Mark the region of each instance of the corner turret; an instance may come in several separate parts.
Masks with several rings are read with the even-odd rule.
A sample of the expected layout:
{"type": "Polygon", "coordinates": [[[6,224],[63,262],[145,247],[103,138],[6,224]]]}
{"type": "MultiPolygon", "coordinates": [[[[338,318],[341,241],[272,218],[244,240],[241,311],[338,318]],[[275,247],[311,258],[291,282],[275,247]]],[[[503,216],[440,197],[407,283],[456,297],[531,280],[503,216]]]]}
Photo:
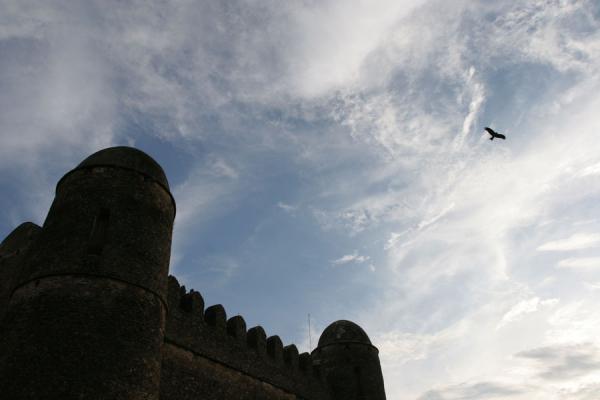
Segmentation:
{"type": "Polygon", "coordinates": [[[339,320],[329,325],[322,334],[319,340],[317,348],[312,352],[314,364],[320,368],[322,373],[332,390],[334,400],[386,400],[383,378],[377,348],[373,346],[368,336],[362,328],[353,322],[345,320],[339,320]]]}

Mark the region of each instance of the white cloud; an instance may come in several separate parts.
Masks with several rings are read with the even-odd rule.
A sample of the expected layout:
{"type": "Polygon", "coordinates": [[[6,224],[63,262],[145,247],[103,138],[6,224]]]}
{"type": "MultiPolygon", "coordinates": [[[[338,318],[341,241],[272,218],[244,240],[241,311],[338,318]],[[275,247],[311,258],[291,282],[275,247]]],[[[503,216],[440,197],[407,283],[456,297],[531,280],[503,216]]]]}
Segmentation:
{"type": "Polygon", "coordinates": [[[556,305],[559,301],[559,299],[551,299],[541,300],[538,296],[530,299],[524,300],[514,305],[502,318],[497,328],[498,329],[509,323],[519,319],[524,315],[538,311],[539,307],[544,306],[552,306],[556,305]]]}
{"type": "MultiPolygon", "coordinates": [[[[597,96],[591,94],[596,81],[589,75],[581,78],[589,87],[551,95],[562,104],[559,114],[552,116],[541,107],[536,115],[524,115],[522,123],[530,118],[533,128],[511,134],[505,145],[490,147],[484,139],[479,142],[468,136],[453,158],[442,138],[435,147],[415,146],[417,174],[411,175],[409,190],[404,191],[401,184],[389,185],[387,191],[370,199],[377,211],[378,200],[391,198],[386,210],[394,210],[394,205],[417,192],[422,202],[410,202],[414,209],[382,213],[371,225],[391,224],[382,241],[389,254],[385,289],[394,293],[381,300],[379,313],[385,321],[380,329],[389,333],[391,324],[397,332],[415,331],[438,332],[456,320],[469,321],[475,326],[461,338],[424,353],[420,361],[406,361],[406,365],[391,361],[381,352],[388,387],[402,399],[416,398],[422,393],[412,379],[426,380],[425,376],[446,376],[445,382],[455,382],[450,391],[435,390],[430,399],[465,398],[465,389],[482,381],[524,390],[515,399],[559,399],[559,393],[576,390],[562,382],[559,386],[529,385],[531,370],[506,357],[525,348],[548,342],[590,340],[598,320],[596,315],[586,314],[594,304],[591,299],[582,304],[576,313],[566,313],[571,296],[580,297],[578,285],[561,285],[562,277],[558,278],[532,258],[540,242],[549,237],[570,238],[572,222],[586,219],[586,209],[600,191],[596,182],[574,179],[574,173],[598,162],[600,152],[594,138],[599,125],[593,109],[598,103],[597,96]],[[453,203],[452,212],[427,229],[420,231],[413,229],[419,221],[426,221],[453,203]],[[537,221],[557,216],[559,221],[537,231],[537,221]],[[517,288],[527,294],[516,302],[508,293],[517,288]],[[561,297],[561,308],[554,299],[541,300],[551,296],[561,297]],[[482,321],[478,315],[485,310],[489,316],[482,321]],[[498,321],[505,321],[497,334],[498,321]],[[531,134],[532,141],[521,140],[531,134]],[[565,301],[562,293],[570,293],[565,301]],[[544,280],[546,286],[536,286],[544,280]]],[[[595,234],[585,234],[568,243],[554,243],[543,248],[590,248],[598,243],[595,234]]],[[[486,88],[491,83],[483,76],[485,100],[480,113],[484,113],[495,93],[486,88]]],[[[407,177],[407,162],[394,164],[396,176],[407,177]]],[[[450,105],[445,111],[452,115],[468,116],[468,109],[456,111],[450,105]]],[[[399,158],[411,160],[412,152],[403,149],[399,158]]],[[[397,130],[407,136],[408,129],[400,125],[397,130]]],[[[472,398],[486,398],[483,393],[471,394],[472,398]]],[[[532,54],[524,50],[520,57],[527,59],[532,54]]],[[[433,377],[430,383],[432,389],[439,383],[433,377]]],[[[591,222],[587,227],[593,232],[597,225],[591,222]]],[[[486,48],[492,53],[496,50],[491,45],[486,48]]],[[[526,26],[527,18],[517,22],[526,26]]],[[[460,127],[447,130],[461,132],[460,127]]],[[[486,68],[478,66],[478,74],[486,68]]],[[[494,60],[504,58],[496,54],[494,60]]]]}
{"type": "Polygon", "coordinates": [[[588,268],[599,269],[600,267],[600,257],[581,257],[577,258],[569,258],[560,260],[557,265],[560,268],[590,269],[588,268]]]}
{"type": "Polygon", "coordinates": [[[478,80],[476,76],[476,70],[472,65],[468,70],[466,82],[466,86],[470,89],[469,98],[471,99],[469,104],[468,113],[464,119],[461,134],[456,139],[456,145],[458,148],[462,147],[466,138],[475,126],[478,117],[485,100],[485,87],[484,83],[478,80]]]}
{"type": "Polygon", "coordinates": [[[278,202],[277,205],[279,208],[289,213],[296,211],[298,207],[293,205],[287,204],[283,202],[278,202]]]}
{"type": "Polygon", "coordinates": [[[419,230],[423,229],[435,223],[436,222],[449,212],[455,207],[455,203],[451,203],[434,215],[430,217],[429,216],[425,219],[419,222],[420,223],[416,226],[419,230]]]}
{"type": "Polygon", "coordinates": [[[583,249],[600,246],[600,234],[586,233],[576,233],[567,238],[548,242],[541,245],[536,249],[539,251],[567,251],[583,249]]]}
{"type": "Polygon", "coordinates": [[[238,172],[223,159],[222,158],[218,158],[214,160],[210,166],[211,170],[215,173],[215,175],[229,178],[233,179],[237,179],[239,176],[238,172]]]}
{"type": "Polygon", "coordinates": [[[72,163],[78,162],[78,157],[112,143],[118,102],[114,95],[111,72],[105,60],[98,54],[94,40],[87,31],[75,28],[71,32],[47,21],[54,14],[50,11],[48,17],[33,13],[30,23],[36,14],[41,19],[31,31],[24,29],[5,33],[3,48],[19,56],[3,57],[0,63],[0,83],[4,87],[0,100],[0,169],[18,165],[27,168],[37,168],[39,163],[55,155],[60,155],[72,163]]]}
{"type": "Polygon", "coordinates": [[[298,32],[293,45],[291,64],[290,74],[293,84],[292,88],[298,94],[310,97],[326,94],[333,90],[346,87],[355,83],[361,79],[361,69],[366,59],[388,34],[391,26],[418,6],[425,2],[421,0],[364,2],[351,0],[342,3],[334,1],[323,1],[294,9],[294,27],[298,32]]]}
{"type": "Polygon", "coordinates": [[[600,175],[600,163],[596,163],[596,164],[584,167],[579,174],[582,177],[597,175],[600,175]]]}
{"type": "Polygon", "coordinates": [[[215,164],[210,160],[206,160],[209,167],[207,168],[205,163],[200,163],[194,167],[185,181],[171,189],[177,203],[177,211],[174,228],[171,261],[171,273],[175,274],[180,273],[180,264],[186,254],[190,252],[189,247],[193,246],[195,233],[199,232],[209,221],[225,213],[236,204],[235,193],[244,189],[238,180],[226,175],[214,173],[210,166],[215,164]]]}
{"type": "Polygon", "coordinates": [[[385,250],[388,250],[396,245],[399,241],[405,234],[409,232],[408,230],[405,231],[400,233],[392,232],[391,232],[387,241],[384,247],[385,250]]]}
{"type": "Polygon", "coordinates": [[[465,324],[458,324],[442,330],[433,334],[427,333],[420,333],[402,332],[394,330],[382,333],[373,338],[385,363],[397,368],[401,365],[415,361],[427,359],[431,355],[459,339],[464,333],[465,324]]]}
{"type": "Polygon", "coordinates": [[[352,254],[345,255],[335,260],[334,260],[330,262],[334,265],[341,265],[351,263],[362,263],[369,260],[370,258],[369,256],[359,255],[356,252],[352,254]]]}

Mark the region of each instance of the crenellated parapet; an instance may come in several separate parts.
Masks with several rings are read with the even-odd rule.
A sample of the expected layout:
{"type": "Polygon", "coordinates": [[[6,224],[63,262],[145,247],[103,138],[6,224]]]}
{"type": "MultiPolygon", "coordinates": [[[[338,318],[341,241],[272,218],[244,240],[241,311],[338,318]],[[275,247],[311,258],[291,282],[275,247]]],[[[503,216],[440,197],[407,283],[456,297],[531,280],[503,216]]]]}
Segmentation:
{"type": "Polygon", "coordinates": [[[312,356],[308,353],[299,354],[296,346],[292,344],[284,346],[278,335],[268,336],[260,325],[247,329],[244,319],[239,314],[228,319],[223,305],[215,305],[204,308],[204,301],[199,292],[193,290],[187,291],[185,286],[180,286],[175,277],[169,276],[168,305],[169,312],[166,325],[165,344],[189,352],[191,356],[209,360],[246,376],[307,400],[329,399],[328,390],[318,367],[313,366],[312,356]]]}

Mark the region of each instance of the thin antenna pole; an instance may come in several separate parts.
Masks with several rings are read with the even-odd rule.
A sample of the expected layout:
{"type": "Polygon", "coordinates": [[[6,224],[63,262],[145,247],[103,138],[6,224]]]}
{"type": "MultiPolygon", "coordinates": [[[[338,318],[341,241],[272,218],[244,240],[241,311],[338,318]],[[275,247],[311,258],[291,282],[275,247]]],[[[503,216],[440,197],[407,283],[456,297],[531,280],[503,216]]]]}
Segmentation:
{"type": "Polygon", "coordinates": [[[313,351],[312,350],[311,330],[310,321],[310,313],[308,313],[308,325],[309,343],[309,352],[313,351]]]}

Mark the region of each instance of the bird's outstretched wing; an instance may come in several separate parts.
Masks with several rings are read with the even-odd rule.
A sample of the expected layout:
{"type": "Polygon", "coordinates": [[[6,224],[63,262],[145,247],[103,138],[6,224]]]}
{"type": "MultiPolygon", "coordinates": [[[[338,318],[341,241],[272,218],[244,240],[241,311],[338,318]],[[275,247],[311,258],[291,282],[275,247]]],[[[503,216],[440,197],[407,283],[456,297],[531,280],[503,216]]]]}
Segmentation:
{"type": "Polygon", "coordinates": [[[490,128],[488,127],[483,128],[486,130],[484,131],[486,131],[493,136],[497,135],[496,134],[496,132],[490,128]]]}
{"type": "Polygon", "coordinates": [[[495,136],[496,137],[502,139],[506,139],[505,135],[496,133],[495,136]]]}

